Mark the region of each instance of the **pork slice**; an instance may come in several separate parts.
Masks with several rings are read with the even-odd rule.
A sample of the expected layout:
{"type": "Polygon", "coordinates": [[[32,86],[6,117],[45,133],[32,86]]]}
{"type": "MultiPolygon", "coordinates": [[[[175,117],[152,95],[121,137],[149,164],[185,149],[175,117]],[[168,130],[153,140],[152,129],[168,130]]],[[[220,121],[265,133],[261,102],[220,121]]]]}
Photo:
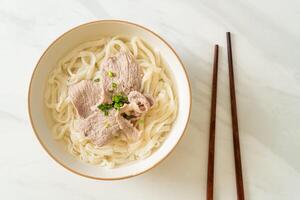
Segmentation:
{"type": "Polygon", "coordinates": [[[136,141],[140,138],[141,134],[141,132],[136,129],[131,123],[130,121],[125,119],[124,117],[119,114],[116,115],[116,120],[122,132],[127,138],[128,139],[132,141],[136,141]]]}
{"type": "Polygon", "coordinates": [[[138,64],[132,55],[128,51],[122,50],[114,56],[110,57],[103,62],[101,66],[102,86],[103,91],[105,96],[110,96],[114,93],[122,93],[128,95],[130,91],[135,90],[139,91],[141,86],[141,82],[143,74],[138,64]]]}
{"type": "Polygon", "coordinates": [[[128,96],[128,100],[133,107],[136,112],[141,113],[146,112],[153,106],[154,102],[155,101],[151,98],[153,97],[143,95],[143,94],[137,91],[131,91],[128,96]]]}
{"type": "Polygon", "coordinates": [[[137,91],[131,91],[128,96],[128,98],[129,104],[125,104],[121,109],[121,113],[124,113],[129,116],[133,116],[134,118],[133,117],[134,121],[137,117],[139,117],[144,113],[148,112],[149,109],[153,106],[154,102],[153,98],[149,96],[144,95],[141,93],[137,91]]]}
{"type": "Polygon", "coordinates": [[[115,115],[116,115],[116,111],[114,110],[110,110],[108,115],[106,117],[103,112],[99,111],[95,112],[85,119],[82,119],[79,125],[79,131],[83,133],[84,135],[90,139],[92,143],[100,147],[108,143],[110,139],[112,139],[115,134],[120,130],[119,124],[117,122],[115,115]]]}
{"type": "Polygon", "coordinates": [[[99,84],[89,80],[83,80],[78,83],[70,86],[68,90],[68,92],[69,96],[79,115],[83,118],[85,118],[89,116],[93,111],[92,106],[94,106],[101,101],[104,97],[99,84]]]}

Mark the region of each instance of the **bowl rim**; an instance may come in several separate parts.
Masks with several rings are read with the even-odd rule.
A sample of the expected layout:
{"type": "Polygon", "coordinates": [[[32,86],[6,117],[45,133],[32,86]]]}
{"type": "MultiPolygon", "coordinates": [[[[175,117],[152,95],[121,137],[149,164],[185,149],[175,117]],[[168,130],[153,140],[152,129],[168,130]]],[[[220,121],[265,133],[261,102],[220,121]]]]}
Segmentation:
{"type": "Polygon", "coordinates": [[[28,102],[28,111],[31,125],[34,133],[39,142],[48,155],[60,165],[64,168],[71,172],[80,176],[96,180],[119,180],[126,179],[140,175],[145,173],[149,171],[158,165],[168,157],[173,151],[185,134],[190,117],[191,113],[192,101],[191,85],[189,77],[186,69],[182,61],[174,50],[169,43],[156,33],[149,29],[141,25],[131,22],[123,20],[109,19],[103,20],[96,20],[81,24],[70,29],[62,34],[53,41],[51,43],[44,51],[38,60],[32,73],[29,86],[28,93],[27,104],[28,102]],[[184,129],[180,137],[176,143],[168,153],[157,162],[142,171],[137,173],[124,176],[117,177],[111,178],[104,178],[93,176],[87,175],[79,172],[67,166],[57,159],[50,151],[43,142],[36,130],[32,117],[30,102],[31,102],[31,91],[33,78],[36,72],[36,70],[42,59],[48,51],[57,41],[68,33],[74,30],[91,24],[102,23],[106,23],[108,22],[115,23],[119,23],[134,26],[150,33],[156,37],[164,43],[174,54],[180,63],[180,65],[184,72],[188,83],[189,108],[187,120],[186,120],[184,129]]]}

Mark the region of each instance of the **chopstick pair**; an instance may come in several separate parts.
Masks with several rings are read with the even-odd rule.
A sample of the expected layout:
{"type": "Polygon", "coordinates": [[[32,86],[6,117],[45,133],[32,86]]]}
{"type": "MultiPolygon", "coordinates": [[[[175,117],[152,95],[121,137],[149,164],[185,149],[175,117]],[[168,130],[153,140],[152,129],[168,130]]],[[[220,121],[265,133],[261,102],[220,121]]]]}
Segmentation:
{"type": "MultiPolygon", "coordinates": [[[[235,170],[237,197],[238,200],[244,200],[244,192],[242,172],[242,168],[240,148],[239,135],[238,124],[237,111],[235,89],[234,77],[232,56],[231,39],[230,32],[226,32],[227,46],[228,63],[229,73],[229,80],[230,88],[231,106],[232,128],[234,150],[235,170]]],[[[210,126],[209,144],[208,157],[207,185],[207,192],[206,194],[207,200],[213,200],[214,173],[214,163],[215,141],[215,134],[216,112],[217,89],[218,69],[218,55],[219,49],[218,45],[215,45],[214,50],[213,74],[212,83],[211,107],[210,126]]]]}

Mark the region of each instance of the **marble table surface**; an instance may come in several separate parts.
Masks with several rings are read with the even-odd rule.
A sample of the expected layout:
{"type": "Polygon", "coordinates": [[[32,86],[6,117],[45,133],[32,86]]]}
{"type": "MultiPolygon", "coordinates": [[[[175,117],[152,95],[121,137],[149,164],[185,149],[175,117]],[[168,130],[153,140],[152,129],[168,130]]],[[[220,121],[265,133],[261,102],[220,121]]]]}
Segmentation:
{"type": "Polygon", "coordinates": [[[181,200],[186,199],[193,200],[205,198],[209,120],[211,85],[213,44],[220,43],[220,63],[217,110],[215,178],[215,199],[226,200],[236,199],[233,150],[232,143],[225,33],[230,30],[233,34],[233,45],[241,145],[246,199],[265,200],[296,200],[300,194],[300,52],[300,2],[295,0],[284,1],[278,0],[245,1],[197,0],[176,1],[172,0],[122,0],[116,1],[106,0],[90,1],[78,0],[50,1],[29,0],[25,1],[9,0],[0,0],[0,55],[1,61],[0,70],[0,198],[8,200],[13,199],[43,200],[58,199],[98,199],[117,200],[121,199],[140,200],[160,200],[164,199],[181,200]],[[87,179],[68,172],[49,157],[38,142],[31,128],[27,111],[27,95],[30,78],[36,63],[42,53],[53,40],[69,29],[80,24],[99,19],[121,19],[131,21],[146,26],[161,35],[175,48],[186,66],[192,83],[193,103],[191,118],[186,135],[169,158],[152,170],[140,176],[127,180],[108,182],[87,179]]]}

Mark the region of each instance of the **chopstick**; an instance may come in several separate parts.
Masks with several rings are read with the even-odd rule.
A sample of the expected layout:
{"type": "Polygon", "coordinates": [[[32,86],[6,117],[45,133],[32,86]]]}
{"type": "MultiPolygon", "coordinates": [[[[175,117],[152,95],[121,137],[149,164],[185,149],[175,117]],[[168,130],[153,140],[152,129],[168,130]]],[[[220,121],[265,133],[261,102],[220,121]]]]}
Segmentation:
{"type": "Polygon", "coordinates": [[[237,195],[237,199],[240,200],[244,200],[244,190],[242,172],[242,166],[241,159],[240,146],[239,137],[238,122],[237,113],[236,98],[235,91],[234,76],[233,67],[232,54],[231,41],[230,32],[226,32],[227,44],[227,51],[228,59],[229,77],[230,88],[231,106],[232,125],[233,141],[234,149],[235,169],[236,183],[237,195]]]}
{"type": "Polygon", "coordinates": [[[211,106],[210,127],[209,143],[208,160],[207,181],[207,200],[213,200],[213,196],[214,176],[214,162],[215,142],[215,134],[216,114],[216,109],[217,89],[218,68],[218,45],[214,45],[214,53],[213,72],[212,85],[211,106]]]}

